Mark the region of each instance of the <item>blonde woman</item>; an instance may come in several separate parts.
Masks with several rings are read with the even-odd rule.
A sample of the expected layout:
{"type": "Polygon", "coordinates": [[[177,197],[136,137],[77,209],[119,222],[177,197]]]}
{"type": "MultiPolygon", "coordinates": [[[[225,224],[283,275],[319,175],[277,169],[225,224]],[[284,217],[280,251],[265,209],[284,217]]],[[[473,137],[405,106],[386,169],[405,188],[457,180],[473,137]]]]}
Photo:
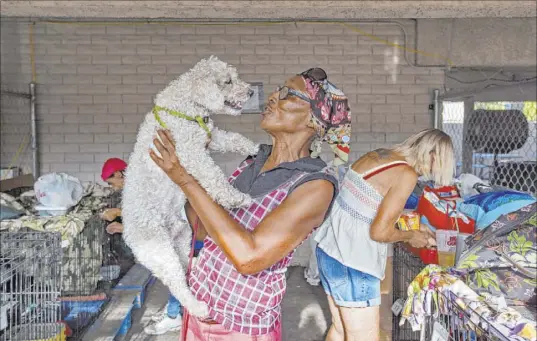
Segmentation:
{"type": "Polygon", "coordinates": [[[388,244],[402,241],[410,243],[413,247],[426,247],[434,245],[435,241],[431,233],[427,229],[403,232],[395,228],[395,224],[417,182],[418,176],[423,176],[440,185],[446,185],[451,182],[454,168],[454,155],[452,141],[448,135],[438,129],[428,129],[412,136],[402,143],[390,149],[379,149],[366,154],[354,163],[346,174],[330,215],[320,228],[315,239],[319,243],[316,252],[320,273],[321,282],[327,294],[332,316],[332,324],[325,341],[374,341],[379,339],[379,327],[380,283],[385,274],[388,244]]]}

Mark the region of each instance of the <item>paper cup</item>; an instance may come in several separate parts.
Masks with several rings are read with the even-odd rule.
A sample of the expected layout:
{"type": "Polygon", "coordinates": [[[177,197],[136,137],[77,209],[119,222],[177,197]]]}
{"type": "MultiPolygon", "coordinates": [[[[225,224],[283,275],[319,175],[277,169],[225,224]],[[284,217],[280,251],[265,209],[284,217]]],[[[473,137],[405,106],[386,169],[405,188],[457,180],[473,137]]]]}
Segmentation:
{"type": "Polygon", "coordinates": [[[441,266],[450,267],[455,265],[456,252],[457,246],[457,238],[458,232],[453,230],[443,230],[437,229],[436,234],[436,239],[438,254],[438,264],[441,266]]]}

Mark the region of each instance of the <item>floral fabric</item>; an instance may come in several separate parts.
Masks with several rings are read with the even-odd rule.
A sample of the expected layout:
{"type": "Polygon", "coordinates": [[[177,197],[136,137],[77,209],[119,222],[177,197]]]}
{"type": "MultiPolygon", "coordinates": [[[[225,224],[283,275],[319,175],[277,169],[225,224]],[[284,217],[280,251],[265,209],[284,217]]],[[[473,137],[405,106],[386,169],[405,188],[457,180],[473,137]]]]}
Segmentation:
{"type": "Polygon", "coordinates": [[[348,104],[348,100],[344,93],[326,79],[322,80],[315,80],[302,74],[306,87],[307,92],[312,101],[311,105],[312,111],[310,126],[314,128],[317,133],[319,141],[327,142],[335,154],[334,166],[338,166],[347,163],[350,150],[351,124],[351,112],[348,104]]]}
{"type": "MultiPolygon", "coordinates": [[[[103,221],[95,213],[106,205],[102,196],[110,192],[95,184],[86,189],[87,195],[66,215],[60,216],[44,217],[36,215],[34,208],[37,203],[33,190],[24,193],[17,199],[2,193],[2,202],[9,202],[27,213],[18,219],[4,220],[0,222],[0,232],[25,232],[29,231],[48,232],[56,232],[61,234],[62,242],[62,270],[61,287],[64,295],[89,295],[93,293],[100,278],[100,270],[103,258],[103,251],[101,246],[104,235],[104,228],[103,221]]],[[[28,250],[26,256],[33,257],[32,250],[28,250]]],[[[46,269],[38,269],[34,271],[46,271],[46,269]]],[[[41,277],[48,277],[45,273],[41,277]]]]}
{"type": "Polygon", "coordinates": [[[524,315],[512,307],[505,306],[498,297],[490,295],[479,295],[462,281],[459,278],[459,273],[454,269],[446,269],[436,265],[429,265],[422,270],[411,283],[407,293],[408,297],[403,308],[400,325],[408,321],[414,331],[419,331],[426,322],[432,324],[431,320],[442,320],[440,315],[451,315],[451,321],[448,332],[452,335],[470,331],[477,332],[476,325],[493,335],[502,335],[511,340],[522,341],[536,341],[536,331],[535,320],[524,315]]]}
{"type": "Polygon", "coordinates": [[[534,203],[512,213],[502,216],[487,228],[478,232],[466,240],[466,249],[457,265],[458,270],[463,271],[465,280],[468,285],[479,293],[489,293],[493,295],[504,295],[509,304],[517,306],[528,305],[536,306],[537,300],[536,292],[537,246],[536,242],[537,228],[537,207],[534,203]]]}

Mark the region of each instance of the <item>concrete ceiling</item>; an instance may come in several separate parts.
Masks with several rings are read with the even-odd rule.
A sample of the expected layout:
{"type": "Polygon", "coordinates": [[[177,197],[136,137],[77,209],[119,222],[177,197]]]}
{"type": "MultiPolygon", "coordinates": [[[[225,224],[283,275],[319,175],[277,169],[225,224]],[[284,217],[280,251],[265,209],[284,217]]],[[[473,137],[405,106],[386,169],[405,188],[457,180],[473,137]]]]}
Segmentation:
{"type": "Polygon", "coordinates": [[[221,19],[288,19],[292,20],[315,19],[343,19],[347,20],[360,19],[449,18],[512,17],[535,17],[537,8],[536,1],[418,1],[267,1],[124,1],[103,1],[97,0],[71,1],[14,1],[0,0],[2,17],[67,18],[108,19],[185,19],[196,20],[221,19]]]}

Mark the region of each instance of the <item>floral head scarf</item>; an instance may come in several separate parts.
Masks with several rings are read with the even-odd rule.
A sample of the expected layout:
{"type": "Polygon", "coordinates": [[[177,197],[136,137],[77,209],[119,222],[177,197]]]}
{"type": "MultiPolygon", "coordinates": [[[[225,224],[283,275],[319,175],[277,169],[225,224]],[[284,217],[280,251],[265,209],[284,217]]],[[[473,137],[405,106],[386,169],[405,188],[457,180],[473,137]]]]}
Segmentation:
{"type": "Polygon", "coordinates": [[[314,148],[312,156],[317,157],[320,152],[320,143],[327,142],[335,154],[335,159],[333,165],[338,166],[347,163],[350,150],[351,124],[351,112],[348,104],[348,100],[344,93],[329,81],[325,71],[319,68],[312,68],[299,75],[304,79],[306,86],[306,91],[311,100],[311,120],[309,124],[317,133],[317,141],[315,141],[316,148],[314,148]]]}

